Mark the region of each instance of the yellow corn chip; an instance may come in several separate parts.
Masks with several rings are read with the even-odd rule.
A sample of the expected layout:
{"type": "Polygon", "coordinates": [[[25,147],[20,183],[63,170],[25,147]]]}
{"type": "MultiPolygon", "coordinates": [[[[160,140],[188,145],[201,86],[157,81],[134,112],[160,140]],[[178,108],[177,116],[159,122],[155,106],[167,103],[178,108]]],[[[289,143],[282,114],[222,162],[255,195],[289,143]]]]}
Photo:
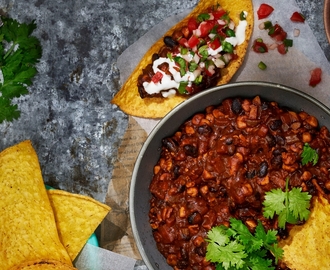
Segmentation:
{"type": "Polygon", "coordinates": [[[0,153],[0,207],[1,211],[0,218],[0,270],[6,270],[26,262],[45,259],[58,261],[64,264],[73,265],[66,250],[60,241],[57,230],[53,211],[44,184],[37,155],[32,146],[30,141],[25,141],[8,148],[0,153]]]}
{"type": "Polygon", "coordinates": [[[48,193],[55,216],[59,236],[64,246],[67,250],[72,261],[74,260],[92,234],[110,210],[110,207],[95,200],[87,196],[75,194],[60,190],[48,190],[48,193]]]}
{"type": "Polygon", "coordinates": [[[321,270],[326,270],[330,269],[330,233],[329,235],[330,227],[330,205],[326,199],[322,197],[316,198],[312,201],[313,205],[310,216],[304,225],[300,226],[296,226],[291,230],[288,238],[279,242],[279,244],[284,250],[284,258],[283,260],[291,270],[312,270],[316,269],[321,270]]]}
{"type": "Polygon", "coordinates": [[[14,267],[9,270],[55,270],[72,270],[77,269],[66,264],[60,263],[62,262],[51,260],[36,260],[38,261],[27,262],[20,265],[14,267]]]}
{"type": "MultiPolygon", "coordinates": [[[[151,61],[153,54],[158,52],[164,43],[162,37],[153,45],[143,57],[121,89],[110,102],[117,105],[126,113],[135,116],[149,118],[159,118],[163,117],[171,110],[180,103],[184,101],[187,97],[177,95],[171,98],[149,97],[142,99],[138,92],[137,81],[142,69],[144,69],[151,61]]],[[[238,69],[242,65],[253,29],[253,6],[251,0],[200,0],[198,4],[188,16],[176,25],[169,29],[164,36],[172,35],[175,30],[187,25],[189,18],[196,17],[210,7],[216,6],[218,4],[228,12],[232,20],[238,25],[239,15],[242,11],[246,11],[248,14],[247,19],[246,37],[244,42],[235,48],[237,53],[237,58],[229,63],[229,65],[221,70],[221,77],[217,84],[218,86],[229,82],[238,69]]]]}

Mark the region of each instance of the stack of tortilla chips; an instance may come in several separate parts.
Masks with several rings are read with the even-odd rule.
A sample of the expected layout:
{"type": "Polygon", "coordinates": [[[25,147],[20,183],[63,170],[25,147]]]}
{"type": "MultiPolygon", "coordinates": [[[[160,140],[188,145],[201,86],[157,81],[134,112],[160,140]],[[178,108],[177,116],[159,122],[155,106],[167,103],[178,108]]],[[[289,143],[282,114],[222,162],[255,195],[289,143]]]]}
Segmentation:
{"type": "Polygon", "coordinates": [[[30,141],[24,141],[7,149],[0,153],[0,255],[0,270],[29,269],[77,269],[71,264],[94,231],[110,210],[108,206],[86,196],[73,194],[58,190],[46,190],[43,180],[37,155],[30,141]]]}

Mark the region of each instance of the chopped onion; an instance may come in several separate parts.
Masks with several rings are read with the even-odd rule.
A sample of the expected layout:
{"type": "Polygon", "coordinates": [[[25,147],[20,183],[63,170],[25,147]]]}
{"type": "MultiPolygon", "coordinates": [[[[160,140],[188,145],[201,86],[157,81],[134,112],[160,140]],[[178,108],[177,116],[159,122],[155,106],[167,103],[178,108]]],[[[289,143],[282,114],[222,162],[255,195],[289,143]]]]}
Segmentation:
{"type": "Polygon", "coordinates": [[[210,39],[213,39],[216,35],[217,34],[211,33],[208,35],[210,39]]]}
{"type": "Polygon", "coordinates": [[[215,72],[215,66],[213,65],[209,65],[208,70],[208,71],[212,76],[215,72]]]}
{"type": "Polygon", "coordinates": [[[277,43],[273,43],[267,46],[269,50],[275,50],[278,46],[278,44],[277,43]]]}
{"type": "Polygon", "coordinates": [[[208,20],[213,20],[214,19],[214,15],[212,13],[208,13],[210,17],[209,18],[208,20]]]}
{"type": "Polygon", "coordinates": [[[223,20],[218,19],[220,20],[217,21],[219,25],[225,25],[227,23],[223,20]]]}
{"type": "Polygon", "coordinates": [[[214,63],[217,68],[224,68],[225,66],[225,62],[219,58],[217,58],[213,60],[214,63]]]}
{"type": "Polygon", "coordinates": [[[231,20],[228,26],[230,29],[234,30],[235,26],[235,23],[232,21],[231,20]]]}
{"type": "Polygon", "coordinates": [[[193,57],[193,61],[194,59],[195,63],[199,63],[200,59],[200,57],[196,52],[194,56],[193,57]]]}
{"type": "Polygon", "coordinates": [[[198,37],[200,37],[201,33],[201,31],[198,27],[198,29],[193,30],[193,34],[197,36],[198,37]]]}
{"type": "Polygon", "coordinates": [[[230,54],[224,54],[223,57],[225,63],[227,64],[231,59],[232,58],[230,54]]]}
{"type": "Polygon", "coordinates": [[[193,70],[193,74],[196,79],[201,73],[201,70],[202,69],[198,68],[194,71],[193,70]]]}
{"type": "Polygon", "coordinates": [[[265,29],[265,25],[264,22],[261,22],[259,25],[259,29],[261,30],[265,29]]]}

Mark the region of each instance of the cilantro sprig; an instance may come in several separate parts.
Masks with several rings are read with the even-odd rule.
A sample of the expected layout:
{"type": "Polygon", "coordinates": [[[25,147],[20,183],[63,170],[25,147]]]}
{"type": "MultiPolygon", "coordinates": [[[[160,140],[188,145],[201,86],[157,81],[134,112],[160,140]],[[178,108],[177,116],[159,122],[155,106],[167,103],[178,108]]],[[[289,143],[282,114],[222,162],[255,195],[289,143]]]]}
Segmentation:
{"type": "Polygon", "coordinates": [[[276,214],[278,217],[278,224],[279,228],[285,228],[286,223],[296,224],[300,221],[307,220],[309,216],[310,212],[309,208],[310,206],[310,200],[312,196],[306,192],[302,192],[303,189],[294,187],[289,191],[288,185],[289,181],[287,177],[286,182],[285,192],[280,189],[273,189],[270,191],[265,193],[265,199],[263,203],[264,207],[263,215],[267,218],[273,218],[276,214]]]}
{"type": "Polygon", "coordinates": [[[230,222],[230,227],[222,226],[215,226],[208,232],[206,240],[208,243],[206,257],[207,260],[216,264],[216,270],[241,269],[275,269],[272,265],[272,260],[267,257],[271,252],[275,259],[275,264],[283,255],[283,250],[277,245],[277,231],[273,230],[269,230],[266,232],[260,220],[253,235],[242,221],[231,217],[230,222]]]}
{"type": "Polygon", "coordinates": [[[41,57],[42,53],[42,49],[39,40],[30,34],[36,29],[36,25],[34,21],[29,24],[19,22],[13,19],[5,17],[1,17],[2,25],[0,28],[0,68],[2,77],[0,81],[0,124],[4,121],[12,121],[20,117],[20,112],[17,105],[12,103],[12,99],[28,94],[28,86],[32,85],[32,78],[36,75],[37,71],[35,66],[41,57]]]}
{"type": "Polygon", "coordinates": [[[302,159],[302,165],[305,165],[311,162],[313,166],[317,164],[319,157],[317,151],[311,147],[308,143],[305,143],[303,147],[303,151],[301,155],[302,159]]]}

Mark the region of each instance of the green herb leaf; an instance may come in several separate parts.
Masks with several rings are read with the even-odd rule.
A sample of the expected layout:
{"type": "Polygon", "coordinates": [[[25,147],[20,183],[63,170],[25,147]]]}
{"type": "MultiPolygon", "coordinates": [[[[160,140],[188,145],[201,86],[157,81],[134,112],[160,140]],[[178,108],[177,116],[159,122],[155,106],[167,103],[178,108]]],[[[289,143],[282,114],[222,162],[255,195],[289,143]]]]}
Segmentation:
{"type": "Polygon", "coordinates": [[[203,14],[199,14],[197,18],[197,21],[200,22],[207,20],[210,18],[210,14],[206,13],[201,13],[203,14]]]}
{"type": "Polygon", "coordinates": [[[188,82],[182,81],[182,83],[181,81],[179,85],[178,92],[181,94],[187,94],[187,92],[186,88],[188,84],[188,82]]]}
{"type": "Polygon", "coordinates": [[[286,188],[284,192],[280,189],[274,189],[270,191],[265,193],[265,199],[263,203],[264,207],[263,215],[267,218],[272,218],[276,215],[278,215],[279,228],[285,228],[286,223],[295,224],[299,221],[307,220],[310,213],[309,209],[310,205],[310,200],[312,196],[306,192],[302,192],[301,188],[292,188],[289,192],[288,185],[289,180],[287,177],[286,182],[286,188]]]}
{"type": "Polygon", "coordinates": [[[180,74],[182,78],[186,73],[187,67],[186,61],[182,58],[182,57],[176,56],[175,58],[174,56],[174,61],[179,65],[180,69],[180,74]]]}
{"type": "Polygon", "coordinates": [[[19,118],[20,112],[17,105],[12,105],[12,99],[29,93],[28,86],[32,85],[32,80],[37,72],[36,65],[41,57],[42,53],[42,49],[39,40],[30,34],[36,29],[36,25],[33,20],[30,24],[20,23],[13,19],[5,17],[1,17],[3,24],[0,28],[0,68],[3,76],[3,80],[0,84],[0,93],[1,97],[0,102],[0,124],[4,121],[12,121],[19,118]]]}
{"type": "Polygon", "coordinates": [[[316,165],[318,161],[319,157],[317,151],[311,147],[310,146],[308,143],[305,143],[303,149],[303,151],[301,155],[302,159],[302,165],[305,165],[310,162],[314,165],[316,165]]]}
{"type": "Polygon", "coordinates": [[[249,269],[258,269],[262,270],[267,269],[275,269],[272,266],[272,260],[267,257],[269,251],[274,254],[276,263],[283,255],[283,251],[277,244],[276,231],[271,230],[266,232],[261,222],[259,221],[254,234],[252,234],[242,221],[231,217],[230,222],[230,227],[220,226],[213,227],[208,233],[206,240],[208,244],[207,248],[206,259],[216,264],[216,270],[249,269]]]}

